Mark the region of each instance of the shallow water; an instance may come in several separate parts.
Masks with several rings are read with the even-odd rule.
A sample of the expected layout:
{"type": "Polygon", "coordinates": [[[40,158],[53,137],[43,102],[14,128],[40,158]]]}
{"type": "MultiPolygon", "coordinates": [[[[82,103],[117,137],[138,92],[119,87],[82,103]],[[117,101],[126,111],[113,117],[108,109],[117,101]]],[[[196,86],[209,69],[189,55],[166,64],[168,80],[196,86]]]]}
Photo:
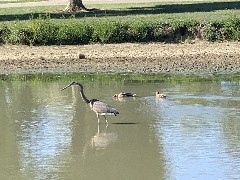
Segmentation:
{"type": "Polygon", "coordinates": [[[151,83],[98,82],[84,82],[86,96],[90,98],[98,98],[119,110],[120,114],[116,117],[108,116],[109,125],[107,126],[102,116],[98,127],[96,115],[82,100],[80,96],[78,87],[70,88],[64,91],[60,91],[68,82],[55,81],[49,82],[2,81],[0,88],[0,137],[0,169],[1,179],[104,179],[130,179],[146,179],[150,180],[165,179],[240,179],[240,81],[234,81],[175,82],[151,83]],[[136,93],[140,97],[116,100],[111,97],[114,93],[127,91],[136,93]],[[154,95],[155,90],[168,94],[166,99],[156,99],[154,95]]]}

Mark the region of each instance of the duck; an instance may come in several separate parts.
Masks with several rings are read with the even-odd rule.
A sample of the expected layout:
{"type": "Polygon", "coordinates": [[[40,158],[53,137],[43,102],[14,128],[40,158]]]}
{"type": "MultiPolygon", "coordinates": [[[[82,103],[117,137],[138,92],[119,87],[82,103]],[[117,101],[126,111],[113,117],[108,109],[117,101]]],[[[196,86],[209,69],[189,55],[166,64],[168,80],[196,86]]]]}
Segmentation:
{"type": "Polygon", "coordinates": [[[156,92],[156,98],[160,98],[160,99],[168,97],[165,95],[167,94],[163,94],[157,91],[156,92]]]}
{"type": "Polygon", "coordinates": [[[120,92],[122,93],[116,94],[112,97],[118,98],[129,97],[134,97],[137,95],[132,93],[120,92]]]}

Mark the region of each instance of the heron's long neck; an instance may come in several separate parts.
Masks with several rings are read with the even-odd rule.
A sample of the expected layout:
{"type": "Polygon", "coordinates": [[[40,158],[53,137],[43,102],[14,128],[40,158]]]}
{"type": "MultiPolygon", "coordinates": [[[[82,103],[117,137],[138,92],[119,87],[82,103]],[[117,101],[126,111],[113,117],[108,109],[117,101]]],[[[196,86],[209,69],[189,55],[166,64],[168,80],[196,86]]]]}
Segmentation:
{"type": "Polygon", "coordinates": [[[86,97],[83,91],[83,87],[80,86],[80,92],[81,96],[85,103],[89,104],[90,102],[86,97]]]}

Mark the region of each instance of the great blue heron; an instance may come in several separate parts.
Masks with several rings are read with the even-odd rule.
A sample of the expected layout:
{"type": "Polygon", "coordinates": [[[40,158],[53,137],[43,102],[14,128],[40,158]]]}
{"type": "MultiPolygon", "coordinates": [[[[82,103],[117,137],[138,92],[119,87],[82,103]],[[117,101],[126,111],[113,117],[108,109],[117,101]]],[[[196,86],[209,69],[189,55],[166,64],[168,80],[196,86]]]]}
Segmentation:
{"type": "Polygon", "coordinates": [[[134,97],[137,95],[132,93],[120,92],[122,93],[116,94],[112,97],[122,98],[123,97],[134,97]]]}
{"type": "Polygon", "coordinates": [[[83,85],[77,82],[72,82],[72,83],[62,89],[63,90],[71,86],[76,85],[80,87],[80,93],[83,100],[86,103],[90,106],[91,110],[92,110],[96,113],[98,121],[98,125],[99,123],[99,115],[102,115],[104,118],[107,124],[108,124],[108,122],[105,116],[106,115],[115,115],[115,116],[120,113],[114,108],[112,108],[107,104],[98,100],[99,99],[94,99],[88,100],[85,95],[83,91],[83,85]]]}
{"type": "Polygon", "coordinates": [[[156,98],[166,98],[167,97],[166,94],[163,94],[157,91],[156,92],[156,98]]]}

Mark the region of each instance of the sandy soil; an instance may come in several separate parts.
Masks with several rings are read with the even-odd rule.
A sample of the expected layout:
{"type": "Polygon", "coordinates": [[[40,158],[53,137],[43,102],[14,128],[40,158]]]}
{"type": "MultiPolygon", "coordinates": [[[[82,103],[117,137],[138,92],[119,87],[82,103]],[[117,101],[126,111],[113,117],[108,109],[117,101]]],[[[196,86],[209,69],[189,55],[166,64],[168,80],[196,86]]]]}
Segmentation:
{"type": "Polygon", "coordinates": [[[200,41],[193,44],[165,44],[161,43],[139,44],[132,43],[118,44],[95,45],[73,46],[42,46],[38,47],[5,45],[0,47],[0,72],[5,74],[14,73],[45,73],[49,72],[54,73],[77,72],[92,72],[123,73],[166,73],[177,74],[185,73],[210,74],[214,73],[221,74],[231,74],[240,73],[240,42],[209,43],[200,41]]]}

